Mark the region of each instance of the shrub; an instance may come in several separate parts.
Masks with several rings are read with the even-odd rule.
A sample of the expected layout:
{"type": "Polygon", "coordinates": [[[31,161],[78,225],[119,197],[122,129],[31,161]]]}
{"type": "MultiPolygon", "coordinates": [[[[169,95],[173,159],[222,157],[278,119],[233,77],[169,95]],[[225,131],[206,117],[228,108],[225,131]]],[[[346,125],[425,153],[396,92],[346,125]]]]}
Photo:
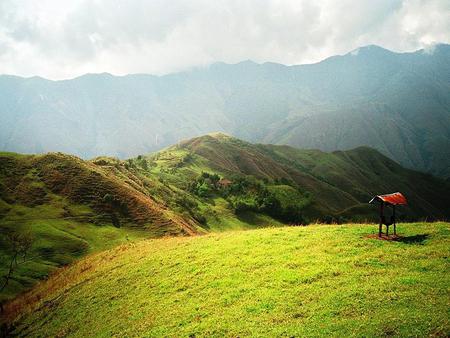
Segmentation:
{"type": "Polygon", "coordinates": [[[143,159],[140,164],[141,164],[141,166],[144,170],[148,170],[148,163],[146,159],[143,159]]]}

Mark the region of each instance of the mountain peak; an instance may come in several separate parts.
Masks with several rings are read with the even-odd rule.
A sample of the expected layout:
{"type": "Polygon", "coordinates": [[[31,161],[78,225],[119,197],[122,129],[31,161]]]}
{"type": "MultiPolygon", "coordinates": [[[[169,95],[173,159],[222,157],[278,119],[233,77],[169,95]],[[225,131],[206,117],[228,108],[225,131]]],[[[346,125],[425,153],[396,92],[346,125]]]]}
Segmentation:
{"type": "Polygon", "coordinates": [[[211,64],[212,67],[237,66],[256,66],[260,65],[260,64],[249,59],[234,63],[229,63],[221,61],[220,62],[216,62],[211,64]]]}
{"type": "Polygon", "coordinates": [[[86,73],[76,78],[80,79],[81,78],[86,79],[90,79],[94,78],[98,79],[105,78],[109,78],[114,77],[114,75],[110,73],[106,72],[101,72],[103,73],[86,73]]]}
{"type": "Polygon", "coordinates": [[[245,60],[244,60],[240,62],[236,63],[236,65],[259,65],[258,63],[253,61],[249,59],[245,60]]]}
{"type": "Polygon", "coordinates": [[[361,55],[380,54],[392,54],[393,52],[377,45],[371,44],[372,45],[368,45],[357,48],[346,54],[346,55],[357,56],[361,55]]]}
{"type": "Polygon", "coordinates": [[[230,134],[223,132],[212,132],[205,135],[218,139],[224,139],[233,138],[230,134]]]}

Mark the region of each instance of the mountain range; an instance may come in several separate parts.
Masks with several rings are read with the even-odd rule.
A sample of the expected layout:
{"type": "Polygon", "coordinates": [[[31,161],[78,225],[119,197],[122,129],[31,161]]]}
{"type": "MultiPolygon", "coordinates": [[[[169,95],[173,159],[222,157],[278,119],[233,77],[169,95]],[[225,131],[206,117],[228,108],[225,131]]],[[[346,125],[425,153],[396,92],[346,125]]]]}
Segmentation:
{"type": "Polygon", "coordinates": [[[221,131],[251,142],[278,144],[325,151],[346,150],[361,146],[369,146],[406,167],[427,172],[445,178],[450,177],[450,45],[440,44],[429,49],[406,53],[397,53],[375,46],[362,47],[342,56],[334,56],[314,64],[289,66],[273,63],[258,64],[250,61],[234,64],[216,63],[211,66],[163,76],[139,74],[120,76],[105,74],[88,74],[71,80],[53,81],[38,77],[26,78],[4,75],[0,76],[0,150],[26,153],[40,153],[58,151],[74,154],[86,159],[101,155],[115,156],[123,159],[159,150],[181,140],[215,131],[221,131]]]}

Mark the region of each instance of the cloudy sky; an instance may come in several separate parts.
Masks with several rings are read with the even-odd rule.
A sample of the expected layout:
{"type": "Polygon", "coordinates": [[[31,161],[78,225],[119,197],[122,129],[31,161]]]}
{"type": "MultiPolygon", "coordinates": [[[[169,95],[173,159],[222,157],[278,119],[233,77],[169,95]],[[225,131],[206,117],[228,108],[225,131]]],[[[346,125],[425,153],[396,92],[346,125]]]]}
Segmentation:
{"type": "Polygon", "coordinates": [[[408,51],[422,48],[437,42],[450,43],[450,0],[303,0],[134,0],[0,0],[0,73],[27,76],[37,75],[53,79],[71,78],[88,72],[109,72],[115,74],[140,73],[163,74],[205,65],[218,61],[233,63],[249,59],[259,62],[271,61],[287,64],[295,64],[316,62],[330,55],[342,54],[363,45],[376,44],[395,51],[408,51]]]}

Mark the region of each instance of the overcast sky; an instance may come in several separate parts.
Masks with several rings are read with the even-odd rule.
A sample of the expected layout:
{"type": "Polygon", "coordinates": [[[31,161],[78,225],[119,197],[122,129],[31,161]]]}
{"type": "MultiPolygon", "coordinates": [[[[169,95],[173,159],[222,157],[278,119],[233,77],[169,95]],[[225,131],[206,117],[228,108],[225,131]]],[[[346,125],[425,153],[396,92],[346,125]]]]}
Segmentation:
{"type": "Polygon", "coordinates": [[[221,61],[233,63],[249,59],[259,62],[271,61],[287,64],[295,64],[317,62],[330,55],[343,54],[363,45],[376,44],[395,51],[412,51],[437,42],[450,43],[450,0],[312,0],[308,1],[294,0],[232,0],[228,1],[216,0],[38,0],[0,0],[0,73],[27,76],[39,75],[51,79],[71,78],[89,72],[109,72],[115,74],[140,73],[164,74],[221,61]]]}

